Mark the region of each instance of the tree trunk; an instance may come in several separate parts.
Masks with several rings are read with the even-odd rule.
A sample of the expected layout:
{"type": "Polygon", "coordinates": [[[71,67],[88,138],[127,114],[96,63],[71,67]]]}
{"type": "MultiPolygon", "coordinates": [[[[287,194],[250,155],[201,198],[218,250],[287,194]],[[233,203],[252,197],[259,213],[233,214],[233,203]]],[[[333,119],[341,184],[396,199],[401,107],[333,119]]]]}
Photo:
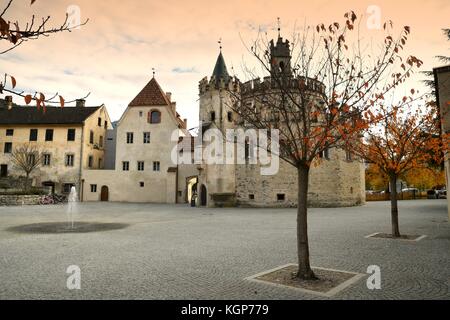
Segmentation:
{"type": "Polygon", "coordinates": [[[395,175],[391,175],[390,178],[390,185],[391,193],[390,191],[391,209],[391,216],[392,232],[392,236],[396,238],[400,237],[399,227],[398,216],[398,209],[397,190],[396,185],[397,181],[397,177],[395,175]]]}
{"type": "Polygon", "coordinates": [[[307,280],[317,279],[310,266],[308,237],[307,216],[307,199],[308,193],[309,171],[309,167],[305,166],[300,166],[298,169],[298,200],[297,223],[297,236],[298,258],[298,270],[297,277],[307,280]]]}
{"type": "Polygon", "coordinates": [[[26,174],[25,188],[25,192],[28,192],[29,190],[29,175],[31,174],[27,173],[26,174]]]}

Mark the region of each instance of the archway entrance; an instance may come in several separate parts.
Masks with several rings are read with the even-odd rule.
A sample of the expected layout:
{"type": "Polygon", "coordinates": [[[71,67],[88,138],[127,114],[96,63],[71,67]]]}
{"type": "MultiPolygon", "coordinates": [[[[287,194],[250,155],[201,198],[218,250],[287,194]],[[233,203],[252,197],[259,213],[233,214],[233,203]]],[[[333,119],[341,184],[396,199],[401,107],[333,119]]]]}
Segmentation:
{"type": "Polygon", "coordinates": [[[201,206],[206,206],[207,204],[207,190],[205,185],[203,183],[201,186],[201,193],[200,195],[201,199],[201,203],[200,201],[201,206]]]}
{"type": "Polygon", "coordinates": [[[101,201],[109,201],[109,188],[106,186],[102,186],[101,191],[101,201]]]}
{"type": "Polygon", "coordinates": [[[191,203],[192,199],[194,196],[198,196],[197,185],[198,180],[197,176],[193,176],[195,177],[188,177],[186,180],[186,195],[185,200],[187,203],[191,203]]]}

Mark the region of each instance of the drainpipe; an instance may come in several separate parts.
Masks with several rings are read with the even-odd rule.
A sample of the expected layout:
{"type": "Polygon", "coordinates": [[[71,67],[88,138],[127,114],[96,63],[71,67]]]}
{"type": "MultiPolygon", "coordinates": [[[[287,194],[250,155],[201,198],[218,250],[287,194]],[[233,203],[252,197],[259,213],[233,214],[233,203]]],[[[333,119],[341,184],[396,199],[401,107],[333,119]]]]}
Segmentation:
{"type": "Polygon", "coordinates": [[[82,183],[82,179],[83,161],[84,143],[84,136],[85,122],[83,122],[81,132],[81,138],[80,155],[80,159],[79,178],[79,183],[80,197],[80,202],[83,202],[82,183]]]}

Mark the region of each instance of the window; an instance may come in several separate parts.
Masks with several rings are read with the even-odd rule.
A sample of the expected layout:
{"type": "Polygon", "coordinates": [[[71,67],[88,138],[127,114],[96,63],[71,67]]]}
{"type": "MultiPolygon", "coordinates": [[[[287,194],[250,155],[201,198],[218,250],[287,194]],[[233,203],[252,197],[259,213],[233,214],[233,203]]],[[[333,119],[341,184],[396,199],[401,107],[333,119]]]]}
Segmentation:
{"type": "Polygon", "coordinates": [[[277,201],[285,201],[285,194],[277,194],[277,201]]]}
{"type": "Polygon", "coordinates": [[[101,169],[102,169],[103,165],[103,161],[102,158],[99,158],[98,161],[98,168],[101,169]]]}
{"type": "Polygon", "coordinates": [[[49,154],[44,154],[43,157],[43,166],[50,166],[51,162],[51,155],[49,154]]]}
{"type": "Polygon", "coordinates": [[[75,137],[76,129],[68,129],[67,136],[67,141],[75,141],[75,137]]]}
{"type": "Polygon", "coordinates": [[[67,154],[65,158],[65,165],[69,167],[73,167],[74,165],[74,155],[72,154],[67,154]]]}
{"type": "Polygon", "coordinates": [[[94,144],[94,133],[91,129],[90,133],[89,142],[90,144],[94,144]]]}
{"type": "Polygon", "coordinates": [[[34,154],[28,154],[27,158],[27,162],[28,166],[34,166],[36,163],[36,155],[34,154]]]}
{"type": "Polygon", "coordinates": [[[140,187],[144,187],[145,185],[145,183],[141,181],[140,183],[140,187]]]}
{"type": "Polygon", "coordinates": [[[134,136],[133,132],[127,132],[126,140],[127,144],[133,144],[134,136]]]}
{"type": "Polygon", "coordinates": [[[346,161],[350,161],[354,160],[352,158],[352,153],[350,151],[346,150],[346,161]]]}
{"type": "Polygon", "coordinates": [[[123,171],[129,171],[129,162],[127,161],[123,161],[122,164],[123,171]]]}
{"type": "Polygon", "coordinates": [[[105,119],[104,124],[104,129],[107,129],[108,125],[108,123],[105,119]]]}
{"type": "Polygon", "coordinates": [[[142,117],[143,115],[143,111],[139,111],[139,117],[142,117]]]}
{"type": "Polygon", "coordinates": [[[144,132],[143,135],[143,143],[145,144],[149,144],[150,142],[150,132],[144,132]]]}
{"type": "Polygon", "coordinates": [[[142,161],[138,161],[137,164],[137,170],[140,171],[144,171],[144,162],[142,161]]]}
{"type": "Polygon", "coordinates": [[[327,146],[319,155],[319,157],[324,159],[328,160],[330,159],[329,154],[329,149],[327,146]]]}
{"type": "Polygon", "coordinates": [[[14,129],[6,129],[6,136],[13,136],[14,134],[14,129]]]}
{"type": "Polygon", "coordinates": [[[216,115],[214,111],[210,112],[210,119],[211,121],[215,121],[216,117],[216,115]]]}
{"type": "Polygon", "coordinates": [[[10,142],[6,142],[4,146],[4,151],[5,155],[7,153],[12,153],[12,143],[10,142]]]}
{"type": "Polygon", "coordinates": [[[92,184],[90,185],[91,193],[96,193],[97,191],[97,185],[96,184],[92,184]]]}
{"type": "Polygon", "coordinates": [[[255,195],[253,194],[249,194],[249,198],[250,200],[254,200],[255,199],[255,195]]]}
{"type": "Polygon", "coordinates": [[[91,168],[93,167],[93,160],[94,160],[92,155],[91,154],[88,158],[88,167],[91,168]]]}
{"type": "Polygon", "coordinates": [[[103,136],[100,136],[99,139],[99,147],[102,148],[103,146],[103,136]]]}
{"type": "Polygon", "coordinates": [[[63,186],[63,193],[67,194],[71,192],[71,188],[75,186],[73,183],[65,183],[63,186]]]}
{"type": "Polygon", "coordinates": [[[161,112],[154,110],[155,111],[150,111],[148,115],[148,122],[153,124],[162,122],[161,121],[161,112]]]}
{"type": "Polygon", "coordinates": [[[38,131],[38,129],[30,129],[30,132],[29,141],[37,141],[38,131]]]}
{"type": "Polygon", "coordinates": [[[102,125],[102,119],[100,116],[98,119],[98,126],[101,127],[102,125]]]}
{"type": "Polygon", "coordinates": [[[7,177],[8,173],[8,166],[6,164],[2,164],[0,167],[0,177],[7,177]]]}
{"type": "Polygon", "coordinates": [[[53,141],[53,136],[54,130],[52,129],[47,129],[45,135],[45,141],[53,141]]]}
{"type": "Polygon", "coordinates": [[[160,171],[160,162],[158,161],[154,162],[153,163],[153,171],[160,171]]]}
{"type": "Polygon", "coordinates": [[[232,112],[228,112],[227,115],[228,122],[232,122],[233,120],[233,116],[232,112]]]}

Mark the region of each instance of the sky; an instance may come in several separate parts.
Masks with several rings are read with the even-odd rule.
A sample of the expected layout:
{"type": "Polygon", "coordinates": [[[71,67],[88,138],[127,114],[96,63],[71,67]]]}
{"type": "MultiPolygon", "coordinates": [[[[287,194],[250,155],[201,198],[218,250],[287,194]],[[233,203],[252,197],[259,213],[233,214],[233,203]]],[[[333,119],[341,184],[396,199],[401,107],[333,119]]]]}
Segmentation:
{"type": "MultiPolygon", "coordinates": [[[[86,105],[106,105],[112,120],[118,120],[129,103],[152,77],[152,68],[156,69],[156,78],[164,91],[172,93],[172,100],[177,101],[177,110],[183,118],[187,118],[190,129],[198,124],[198,82],[206,76],[210,77],[219,51],[218,39],[222,39],[223,52],[229,72],[233,66],[234,74],[243,79],[243,64],[251,64],[252,58],[245,47],[256,37],[259,29],[267,32],[269,37],[276,37],[277,18],[280,17],[282,34],[288,37],[296,25],[342,22],[344,13],[352,9],[359,15],[363,14],[361,34],[365,39],[377,38],[381,31],[369,26],[379,14],[382,21],[393,20],[395,28],[407,25],[411,27],[411,34],[406,51],[425,61],[422,70],[428,70],[441,65],[434,55],[450,55],[450,45],[443,35],[441,29],[450,26],[450,0],[373,0],[308,1],[300,0],[229,0],[225,1],[205,0],[130,0],[126,1],[118,0],[38,0],[30,7],[30,0],[16,0],[3,18],[24,23],[34,14],[38,17],[51,16],[51,21],[55,26],[62,22],[68,10],[71,14],[71,19],[79,14],[82,21],[89,17],[89,22],[78,30],[58,34],[28,42],[0,57],[0,72],[15,76],[19,88],[28,92],[42,91],[48,96],[57,92],[67,99],[79,98],[91,92],[86,105]]],[[[422,86],[419,81],[423,76],[416,75],[413,85],[422,86]]],[[[4,7],[7,0],[0,0],[0,12],[4,7]]],[[[23,103],[16,96],[14,102],[23,103]]]]}

